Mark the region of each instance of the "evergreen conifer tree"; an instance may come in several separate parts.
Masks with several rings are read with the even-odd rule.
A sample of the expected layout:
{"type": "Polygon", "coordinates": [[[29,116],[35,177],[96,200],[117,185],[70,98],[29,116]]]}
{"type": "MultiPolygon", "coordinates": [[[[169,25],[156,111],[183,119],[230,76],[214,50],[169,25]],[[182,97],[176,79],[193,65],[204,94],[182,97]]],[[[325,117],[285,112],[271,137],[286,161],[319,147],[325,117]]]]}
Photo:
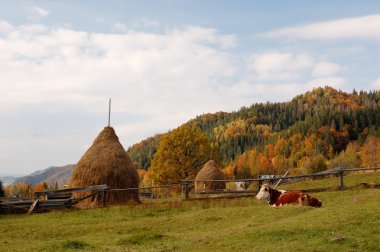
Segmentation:
{"type": "Polygon", "coordinates": [[[5,197],[5,191],[4,190],[2,181],[0,179],[0,197],[5,197]]]}

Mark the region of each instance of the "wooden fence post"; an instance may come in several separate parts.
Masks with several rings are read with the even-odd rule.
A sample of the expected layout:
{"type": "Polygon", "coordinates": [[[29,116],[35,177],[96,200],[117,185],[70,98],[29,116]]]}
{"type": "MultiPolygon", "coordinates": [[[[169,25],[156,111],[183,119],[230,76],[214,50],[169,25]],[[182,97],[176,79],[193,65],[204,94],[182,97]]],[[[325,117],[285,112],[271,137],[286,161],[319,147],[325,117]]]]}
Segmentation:
{"type": "Polygon", "coordinates": [[[106,205],[106,192],[107,191],[103,190],[102,205],[104,208],[106,205]]]}
{"type": "Polygon", "coordinates": [[[152,188],[149,189],[151,193],[151,197],[153,200],[154,196],[154,193],[152,188]]]}
{"type": "MultiPolygon", "coordinates": [[[[262,180],[258,180],[258,190],[260,190],[262,185],[262,180]]],[[[258,175],[258,179],[260,179],[260,175],[258,175]]]]}
{"type": "Polygon", "coordinates": [[[344,173],[343,175],[343,171],[339,171],[338,175],[339,189],[342,189],[344,185],[343,179],[344,173]]]}
{"type": "Polygon", "coordinates": [[[189,198],[189,194],[188,183],[187,179],[186,179],[182,181],[182,193],[185,200],[188,200],[189,198]]]}

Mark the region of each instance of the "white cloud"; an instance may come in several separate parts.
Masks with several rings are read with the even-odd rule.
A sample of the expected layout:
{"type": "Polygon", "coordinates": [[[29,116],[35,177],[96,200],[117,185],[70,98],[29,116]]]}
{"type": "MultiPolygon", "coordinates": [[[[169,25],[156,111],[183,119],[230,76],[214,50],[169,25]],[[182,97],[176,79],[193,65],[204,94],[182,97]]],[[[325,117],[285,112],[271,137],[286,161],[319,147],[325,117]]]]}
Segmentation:
{"type": "Polygon", "coordinates": [[[12,25],[9,23],[5,21],[0,20],[0,32],[8,33],[14,29],[13,25],[12,25]]]}
{"type": "Polygon", "coordinates": [[[259,35],[260,36],[266,38],[287,38],[302,39],[325,40],[348,39],[360,39],[364,40],[369,39],[380,40],[380,15],[367,15],[369,16],[356,17],[313,23],[300,26],[292,27],[272,31],[259,35]]]}
{"type": "Polygon", "coordinates": [[[51,13],[47,10],[39,6],[35,5],[36,6],[30,6],[26,8],[26,9],[29,14],[27,17],[29,20],[33,21],[37,21],[41,19],[41,18],[45,18],[49,16],[50,14],[51,13]]]}
{"type": "Polygon", "coordinates": [[[39,104],[50,103],[92,107],[92,109],[103,109],[103,99],[110,96],[122,102],[115,109],[126,112],[145,113],[159,117],[169,113],[184,113],[181,118],[192,116],[211,107],[217,109],[219,105],[204,103],[207,108],[201,109],[193,104],[195,99],[206,99],[225,78],[232,78],[236,75],[237,67],[233,56],[222,49],[235,45],[233,36],[220,34],[215,30],[198,27],[188,27],[172,30],[159,34],[133,31],[127,34],[114,34],[90,33],[66,29],[53,29],[38,25],[25,25],[6,29],[5,35],[0,41],[0,102],[3,106],[0,111],[26,104],[39,104]],[[172,104],[183,104],[176,107],[172,104]]]}
{"type": "Polygon", "coordinates": [[[38,6],[33,6],[32,8],[31,6],[31,11],[38,15],[42,17],[46,17],[50,15],[50,12],[43,8],[38,6]]]}
{"type": "Polygon", "coordinates": [[[158,21],[150,19],[143,17],[140,18],[137,18],[137,19],[128,24],[123,22],[117,22],[113,23],[112,30],[116,32],[126,33],[126,32],[138,30],[140,31],[143,30],[149,30],[157,28],[161,25],[158,21]]]}
{"type": "Polygon", "coordinates": [[[129,28],[127,24],[120,22],[115,22],[113,25],[112,30],[116,32],[119,32],[124,33],[128,32],[129,28]]]}
{"type": "Polygon", "coordinates": [[[333,62],[324,61],[320,61],[308,54],[304,53],[267,52],[269,53],[254,54],[247,58],[247,67],[252,73],[250,80],[257,82],[285,83],[298,81],[313,78],[324,78],[337,77],[335,76],[345,68],[333,62]]]}
{"type": "Polygon", "coordinates": [[[342,88],[346,82],[345,78],[339,77],[331,77],[327,78],[320,78],[314,79],[308,82],[307,84],[313,87],[319,87],[330,86],[335,88],[338,89],[342,88]]]}
{"type": "Polygon", "coordinates": [[[249,58],[248,67],[256,73],[258,80],[279,80],[284,81],[295,80],[299,78],[301,73],[313,67],[314,62],[313,58],[306,54],[302,54],[285,53],[275,52],[273,53],[267,53],[257,54],[253,55],[249,58]]]}
{"type": "Polygon", "coordinates": [[[371,87],[376,89],[380,89],[380,78],[377,79],[371,83],[371,87]]]}
{"type": "Polygon", "coordinates": [[[344,68],[339,65],[334,63],[323,61],[325,62],[320,62],[314,66],[312,74],[315,77],[325,77],[334,76],[344,68]]]}
{"type": "Polygon", "coordinates": [[[154,28],[160,26],[160,22],[144,17],[142,17],[138,19],[133,23],[133,27],[138,28],[154,28]]]}

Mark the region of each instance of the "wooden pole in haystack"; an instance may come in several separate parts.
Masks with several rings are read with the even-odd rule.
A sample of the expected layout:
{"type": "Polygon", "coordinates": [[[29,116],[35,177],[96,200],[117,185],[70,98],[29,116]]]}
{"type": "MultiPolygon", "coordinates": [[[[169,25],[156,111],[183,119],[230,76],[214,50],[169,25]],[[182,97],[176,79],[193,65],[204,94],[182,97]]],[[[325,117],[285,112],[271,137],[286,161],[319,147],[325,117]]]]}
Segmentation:
{"type": "Polygon", "coordinates": [[[108,122],[108,127],[110,127],[110,122],[111,108],[111,97],[109,100],[109,107],[108,122]]]}

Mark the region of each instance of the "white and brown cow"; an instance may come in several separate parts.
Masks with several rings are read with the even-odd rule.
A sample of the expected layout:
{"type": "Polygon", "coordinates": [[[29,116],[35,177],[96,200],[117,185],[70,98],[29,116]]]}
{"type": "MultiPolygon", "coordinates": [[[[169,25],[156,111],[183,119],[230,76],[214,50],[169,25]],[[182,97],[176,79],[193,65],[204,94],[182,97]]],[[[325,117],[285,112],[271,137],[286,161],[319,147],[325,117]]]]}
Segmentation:
{"type": "Polygon", "coordinates": [[[268,184],[263,184],[260,190],[256,196],[257,199],[267,199],[268,203],[272,206],[280,206],[288,204],[297,204],[307,206],[318,207],[322,207],[322,202],[318,199],[309,195],[306,193],[299,191],[288,191],[272,189],[268,184]]]}

